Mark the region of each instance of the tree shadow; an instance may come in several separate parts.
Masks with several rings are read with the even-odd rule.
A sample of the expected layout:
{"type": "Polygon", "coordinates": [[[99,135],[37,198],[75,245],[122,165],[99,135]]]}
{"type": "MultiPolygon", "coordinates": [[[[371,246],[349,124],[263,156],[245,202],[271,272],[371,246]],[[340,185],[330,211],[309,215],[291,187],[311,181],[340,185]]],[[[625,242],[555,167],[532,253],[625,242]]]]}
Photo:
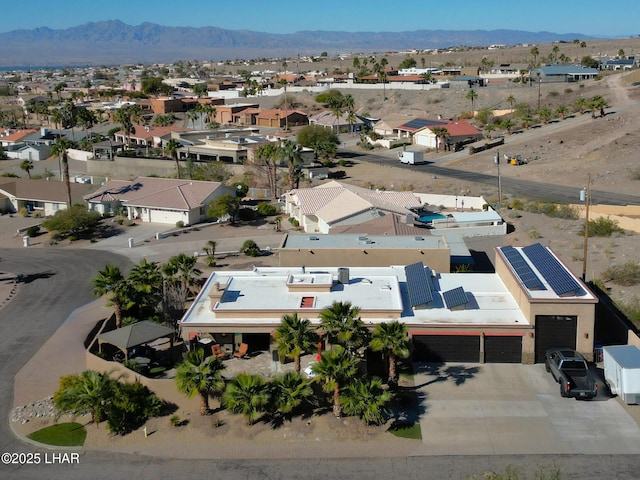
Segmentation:
{"type": "Polygon", "coordinates": [[[41,279],[47,279],[57,274],[57,272],[49,270],[51,271],[46,271],[37,273],[29,274],[20,274],[15,277],[15,283],[21,283],[28,284],[36,280],[41,279]]]}
{"type": "Polygon", "coordinates": [[[470,367],[463,364],[449,365],[442,362],[434,362],[432,363],[419,363],[415,364],[415,372],[434,377],[434,378],[419,385],[414,386],[416,389],[436,383],[449,381],[453,381],[457,387],[465,383],[481,371],[481,367],[474,366],[470,367]]]}

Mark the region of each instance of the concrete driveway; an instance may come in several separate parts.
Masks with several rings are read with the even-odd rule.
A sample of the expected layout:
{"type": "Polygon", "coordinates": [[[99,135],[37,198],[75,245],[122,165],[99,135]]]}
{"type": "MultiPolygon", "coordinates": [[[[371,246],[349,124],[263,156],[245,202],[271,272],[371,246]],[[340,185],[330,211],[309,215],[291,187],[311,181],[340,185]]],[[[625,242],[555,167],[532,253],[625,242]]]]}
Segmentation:
{"type": "Polygon", "coordinates": [[[560,397],[558,385],[545,370],[544,365],[494,364],[416,364],[415,384],[419,389],[422,407],[421,420],[424,450],[418,450],[420,455],[484,455],[507,454],[640,454],[640,428],[617,401],[601,391],[596,399],[589,402],[560,397]]]}

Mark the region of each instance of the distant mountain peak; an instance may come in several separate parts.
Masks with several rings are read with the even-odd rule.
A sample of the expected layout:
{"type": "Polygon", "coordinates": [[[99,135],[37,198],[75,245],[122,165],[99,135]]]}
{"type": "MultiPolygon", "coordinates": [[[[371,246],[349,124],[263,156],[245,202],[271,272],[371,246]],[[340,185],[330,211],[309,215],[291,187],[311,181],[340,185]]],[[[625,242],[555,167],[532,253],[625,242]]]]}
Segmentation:
{"type": "Polygon", "coordinates": [[[66,29],[55,30],[45,27],[28,30],[18,30],[0,34],[0,41],[3,46],[0,56],[0,64],[4,66],[143,63],[172,62],[186,58],[200,60],[289,56],[301,54],[318,54],[325,51],[331,53],[445,48],[451,46],[487,46],[493,44],[545,43],[553,41],[572,41],[576,38],[587,39],[584,35],[573,33],[531,32],[512,30],[476,30],[472,31],[436,30],[424,30],[401,32],[356,32],[302,31],[289,34],[276,34],[243,30],[228,30],[213,26],[201,27],[172,27],[146,22],[136,26],[129,25],[118,19],[91,22],[66,29]]]}

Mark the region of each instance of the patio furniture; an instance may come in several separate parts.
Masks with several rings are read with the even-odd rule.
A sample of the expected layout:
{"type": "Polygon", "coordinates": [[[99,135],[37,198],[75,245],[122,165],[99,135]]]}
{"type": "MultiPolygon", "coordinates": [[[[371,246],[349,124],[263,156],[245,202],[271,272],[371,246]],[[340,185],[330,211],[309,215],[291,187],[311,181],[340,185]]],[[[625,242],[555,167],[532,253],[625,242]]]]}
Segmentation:
{"type": "Polygon", "coordinates": [[[227,355],[223,352],[220,344],[213,344],[211,347],[212,355],[217,357],[221,359],[225,359],[227,355]]]}
{"type": "Polygon", "coordinates": [[[244,358],[247,356],[248,350],[248,344],[244,343],[241,343],[239,349],[234,353],[234,357],[237,358],[244,358]]]}

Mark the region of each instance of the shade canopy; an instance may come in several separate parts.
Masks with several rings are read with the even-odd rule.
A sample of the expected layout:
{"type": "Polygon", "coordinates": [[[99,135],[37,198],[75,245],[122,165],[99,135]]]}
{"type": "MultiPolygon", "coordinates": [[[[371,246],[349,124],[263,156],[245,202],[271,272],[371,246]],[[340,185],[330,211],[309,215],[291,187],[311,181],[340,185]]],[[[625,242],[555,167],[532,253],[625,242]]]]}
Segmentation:
{"type": "Polygon", "coordinates": [[[97,340],[101,343],[107,343],[116,346],[125,351],[132,347],[149,343],[159,338],[173,335],[173,329],[148,321],[142,321],[134,324],[119,328],[99,335],[97,340]]]}

